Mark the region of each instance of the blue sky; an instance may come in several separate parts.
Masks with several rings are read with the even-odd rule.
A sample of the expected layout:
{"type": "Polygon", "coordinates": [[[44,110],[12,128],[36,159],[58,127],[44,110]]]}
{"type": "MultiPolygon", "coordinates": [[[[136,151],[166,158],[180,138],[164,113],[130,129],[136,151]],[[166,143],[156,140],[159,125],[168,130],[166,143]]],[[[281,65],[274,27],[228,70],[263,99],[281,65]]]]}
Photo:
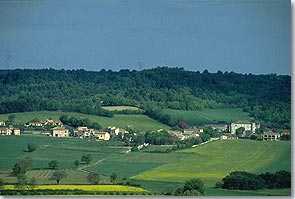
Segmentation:
{"type": "Polygon", "coordinates": [[[70,0],[0,0],[0,68],[55,68],[97,70],[106,69],[119,70],[124,68],[135,69],[153,68],[159,66],[182,67],[188,70],[197,70],[202,71],[208,68],[209,72],[224,71],[232,71],[240,73],[250,73],[257,74],[268,73],[291,74],[291,0],[70,0]]]}

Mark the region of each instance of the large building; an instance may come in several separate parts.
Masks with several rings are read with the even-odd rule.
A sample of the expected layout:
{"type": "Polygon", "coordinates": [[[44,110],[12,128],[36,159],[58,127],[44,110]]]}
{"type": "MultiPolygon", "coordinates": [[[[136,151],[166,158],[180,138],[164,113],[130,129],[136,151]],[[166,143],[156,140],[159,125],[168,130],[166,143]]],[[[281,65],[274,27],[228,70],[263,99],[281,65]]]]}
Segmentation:
{"type": "Polygon", "coordinates": [[[255,122],[245,121],[239,120],[241,121],[232,122],[230,126],[230,130],[231,134],[236,134],[236,130],[241,127],[242,127],[246,130],[244,131],[250,131],[254,134],[256,129],[259,128],[260,128],[260,124],[256,124],[255,122]]]}

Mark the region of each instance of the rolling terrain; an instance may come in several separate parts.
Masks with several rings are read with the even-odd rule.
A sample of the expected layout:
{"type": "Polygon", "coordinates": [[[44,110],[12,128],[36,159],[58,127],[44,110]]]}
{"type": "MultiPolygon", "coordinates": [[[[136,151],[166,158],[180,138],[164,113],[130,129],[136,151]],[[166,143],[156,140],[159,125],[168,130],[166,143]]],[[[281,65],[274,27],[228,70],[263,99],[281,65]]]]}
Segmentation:
{"type": "MultiPolygon", "coordinates": [[[[6,149],[0,151],[0,178],[4,178],[8,182],[15,182],[15,178],[8,175],[16,161],[27,156],[33,157],[33,169],[28,172],[29,177],[36,177],[38,183],[45,184],[54,184],[54,181],[49,181],[48,177],[52,171],[48,167],[48,161],[55,159],[59,161],[61,169],[65,169],[69,176],[65,179],[61,181],[61,184],[87,184],[86,173],[76,169],[73,163],[75,159],[80,160],[81,155],[92,154],[93,158],[92,162],[85,170],[99,173],[102,176],[109,176],[112,172],[116,172],[122,181],[129,181],[140,185],[145,189],[152,192],[161,193],[169,185],[175,189],[184,183],[184,181],[194,177],[200,178],[204,181],[206,188],[205,195],[250,195],[267,195],[268,191],[260,190],[254,192],[246,191],[242,192],[217,189],[212,188],[215,184],[232,171],[243,170],[255,173],[272,172],[280,170],[291,170],[291,143],[288,141],[268,142],[248,140],[237,140],[213,141],[207,144],[193,148],[185,149],[167,153],[160,153],[147,151],[143,151],[127,153],[128,148],[123,146],[114,146],[114,143],[108,142],[74,138],[54,138],[41,135],[26,135],[24,134],[18,137],[12,136],[8,137],[0,136],[0,146],[6,149]],[[36,151],[30,153],[26,152],[27,143],[36,143],[37,147],[36,151]]],[[[285,190],[272,191],[272,195],[290,195],[290,189],[285,190]]],[[[79,168],[85,167],[82,163],[79,168]]]]}
{"type": "MultiPolygon", "coordinates": [[[[56,120],[62,115],[67,115],[82,118],[80,119],[87,118],[92,122],[96,122],[100,124],[104,128],[111,126],[115,126],[121,128],[126,128],[127,124],[133,126],[135,130],[140,131],[154,130],[163,129],[169,129],[169,127],[153,119],[152,119],[145,115],[139,114],[115,114],[114,117],[106,117],[93,115],[89,115],[80,113],[67,112],[51,111],[37,111],[35,112],[13,113],[15,116],[15,123],[23,124],[37,118],[40,120],[45,120],[51,118],[56,120]]],[[[0,120],[6,120],[10,114],[0,114],[0,120]]]]}

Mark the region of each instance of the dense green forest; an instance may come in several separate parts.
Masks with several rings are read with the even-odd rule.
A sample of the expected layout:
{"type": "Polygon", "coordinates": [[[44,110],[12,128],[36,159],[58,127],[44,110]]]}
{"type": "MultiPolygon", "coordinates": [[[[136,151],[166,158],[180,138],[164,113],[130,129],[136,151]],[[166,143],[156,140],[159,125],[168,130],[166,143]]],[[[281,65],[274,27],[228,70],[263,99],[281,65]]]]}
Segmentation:
{"type": "Polygon", "coordinates": [[[101,108],[101,105],[129,105],[138,107],[144,110],[146,114],[165,123],[172,125],[168,117],[162,114],[161,110],[167,108],[185,110],[201,110],[207,108],[241,108],[245,111],[250,113],[256,120],[260,120],[271,126],[281,128],[290,128],[291,108],[291,77],[287,75],[281,75],[271,74],[265,75],[239,74],[232,72],[225,72],[209,73],[206,69],[202,72],[196,71],[186,71],[182,68],[157,67],[157,68],[139,71],[124,69],[117,72],[109,70],[102,70],[97,72],[81,70],[62,70],[46,69],[34,70],[28,69],[4,70],[0,70],[0,113],[8,113],[30,111],[47,110],[52,111],[57,110],[70,111],[107,116],[112,117],[114,113],[101,108]]]}

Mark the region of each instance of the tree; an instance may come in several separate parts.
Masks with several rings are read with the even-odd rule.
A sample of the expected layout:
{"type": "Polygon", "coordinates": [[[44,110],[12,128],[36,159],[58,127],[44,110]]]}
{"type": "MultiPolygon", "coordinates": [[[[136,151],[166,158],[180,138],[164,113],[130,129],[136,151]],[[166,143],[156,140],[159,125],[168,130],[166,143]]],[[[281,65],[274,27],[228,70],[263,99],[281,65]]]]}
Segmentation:
{"type": "Polygon", "coordinates": [[[58,170],[53,173],[52,174],[50,178],[48,179],[51,180],[55,180],[58,185],[61,179],[62,181],[62,179],[67,177],[67,173],[64,171],[60,171],[58,170]]]}
{"type": "Polygon", "coordinates": [[[92,172],[88,174],[87,179],[89,183],[94,184],[99,184],[100,178],[98,173],[92,172]]]}
{"type": "Polygon", "coordinates": [[[48,161],[49,168],[53,169],[57,169],[55,168],[59,166],[59,162],[57,160],[53,160],[49,162],[48,161]]]}
{"type": "Polygon", "coordinates": [[[36,148],[37,148],[35,144],[31,143],[30,142],[27,146],[28,150],[28,152],[32,152],[36,150],[36,148]]]}
{"type": "Polygon", "coordinates": [[[36,178],[34,177],[32,177],[28,183],[28,185],[31,190],[35,189],[35,188],[37,184],[36,178]]]}
{"type": "Polygon", "coordinates": [[[18,176],[17,177],[17,182],[14,186],[15,188],[21,190],[30,188],[28,186],[28,179],[26,175],[20,175],[18,176]]]}
{"type": "Polygon", "coordinates": [[[93,159],[91,155],[89,154],[85,155],[84,154],[81,158],[81,161],[87,163],[85,164],[89,164],[93,159]]]}
{"type": "Polygon", "coordinates": [[[240,128],[236,129],[236,135],[239,137],[242,135],[245,130],[245,128],[243,127],[238,127],[240,128]]]}
{"type": "Polygon", "coordinates": [[[116,180],[117,182],[118,176],[114,171],[110,176],[111,183],[114,184],[115,184],[116,180]]]}
{"type": "Polygon", "coordinates": [[[79,165],[79,160],[75,160],[74,163],[77,168],[79,165]]]}
{"type": "Polygon", "coordinates": [[[5,182],[3,179],[0,179],[0,190],[4,190],[3,189],[6,183],[5,182]]]}
{"type": "Polygon", "coordinates": [[[20,176],[26,174],[26,173],[30,168],[31,170],[32,164],[32,158],[30,157],[26,157],[15,164],[12,170],[14,171],[12,172],[14,176],[20,176]]]}
{"type": "Polygon", "coordinates": [[[179,188],[175,191],[175,195],[178,196],[194,196],[203,195],[204,193],[204,184],[201,180],[196,178],[196,179],[187,180],[184,185],[184,186],[179,188]]]}

